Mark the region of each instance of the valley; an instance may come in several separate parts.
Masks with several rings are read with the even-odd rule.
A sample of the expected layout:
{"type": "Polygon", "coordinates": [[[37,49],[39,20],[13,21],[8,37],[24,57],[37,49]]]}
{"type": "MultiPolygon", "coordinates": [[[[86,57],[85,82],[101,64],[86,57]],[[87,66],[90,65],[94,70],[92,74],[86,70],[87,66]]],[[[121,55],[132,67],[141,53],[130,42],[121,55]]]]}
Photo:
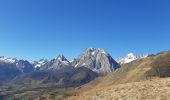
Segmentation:
{"type": "Polygon", "coordinates": [[[31,63],[29,65],[27,60],[19,66],[17,66],[23,70],[26,69],[27,71],[20,72],[15,67],[15,63],[9,63],[1,61],[0,65],[1,70],[6,66],[10,71],[19,72],[16,76],[13,76],[7,80],[4,80],[4,82],[1,82],[0,89],[0,99],[5,100],[168,100],[170,97],[170,78],[168,78],[170,75],[170,51],[162,52],[154,55],[150,55],[144,56],[137,58],[133,55],[129,55],[118,63],[105,51],[101,49],[94,49],[90,48],[85,50],[86,51],[73,61],[69,62],[63,55],[56,58],[43,64],[37,70],[37,68],[30,72],[29,68],[33,68],[35,67],[30,67],[31,63]]]}

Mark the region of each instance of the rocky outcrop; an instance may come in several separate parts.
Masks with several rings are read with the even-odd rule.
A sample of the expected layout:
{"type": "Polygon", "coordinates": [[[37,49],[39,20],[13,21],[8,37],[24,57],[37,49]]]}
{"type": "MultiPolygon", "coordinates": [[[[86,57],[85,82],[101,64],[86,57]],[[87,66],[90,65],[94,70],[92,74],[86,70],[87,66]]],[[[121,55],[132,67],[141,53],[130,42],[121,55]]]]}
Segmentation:
{"type": "Polygon", "coordinates": [[[75,68],[84,66],[85,67],[91,69],[93,71],[98,73],[99,74],[105,74],[109,72],[111,72],[115,70],[120,67],[120,66],[105,50],[98,48],[100,49],[89,48],[85,50],[78,58],[74,59],[74,61],[72,63],[73,66],[75,66],[75,68]]]}
{"type": "MultiPolygon", "coordinates": [[[[67,80],[71,80],[69,78],[81,81],[82,82],[77,82],[82,84],[89,81],[93,79],[98,75],[104,75],[115,70],[121,66],[112,58],[110,54],[105,51],[106,50],[100,49],[88,48],[78,57],[71,62],[67,60],[64,56],[65,55],[60,55],[50,61],[42,59],[43,60],[38,61],[34,61],[20,60],[8,58],[0,57],[0,62],[3,62],[3,65],[1,65],[0,70],[3,72],[9,71],[13,74],[9,74],[10,78],[6,77],[7,79],[11,79],[17,76],[18,75],[24,76],[20,81],[28,79],[30,80],[36,78],[35,75],[38,75],[38,76],[36,76],[40,79],[46,80],[44,78],[48,77],[53,80],[53,82],[55,82],[54,80],[58,80],[56,81],[57,83],[59,79],[61,83],[61,80],[65,79],[67,79],[62,82],[67,82],[67,80]],[[52,76],[49,77],[50,74],[53,73],[52,76]],[[40,78],[39,77],[39,75],[37,73],[41,74],[40,78]],[[58,75],[57,77],[54,75],[58,75]],[[35,77],[30,77],[33,76],[35,77]],[[70,77],[73,76],[75,77],[70,77]]],[[[19,77],[17,77],[17,80],[19,80],[19,77]]],[[[47,83],[49,80],[50,79],[47,79],[47,83]]],[[[75,82],[71,82],[69,83],[73,83],[75,82]]],[[[6,75],[5,73],[4,77],[6,75]]],[[[5,79],[5,77],[2,78],[5,79]]]]}
{"type": "Polygon", "coordinates": [[[40,70],[57,70],[67,67],[71,67],[71,63],[62,55],[59,55],[59,56],[53,59],[42,66],[41,65],[40,70]]]}
{"type": "Polygon", "coordinates": [[[16,62],[16,67],[23,73],[29,73],[34,71],[34,66],[29,62],[24,60],[20,60],[16,62]]]}

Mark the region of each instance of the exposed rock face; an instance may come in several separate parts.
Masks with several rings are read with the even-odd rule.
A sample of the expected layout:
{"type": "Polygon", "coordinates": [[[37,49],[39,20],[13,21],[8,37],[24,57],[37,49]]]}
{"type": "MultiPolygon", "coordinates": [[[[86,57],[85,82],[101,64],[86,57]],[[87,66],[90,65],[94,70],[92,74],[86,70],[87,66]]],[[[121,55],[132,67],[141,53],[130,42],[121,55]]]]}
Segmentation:
{"type": "Polygon", "coordinates": [[[47,59],[41,59],[38,61],[30,61],[31,64],[33,64],[35,69],[38,69],[43,66],[50,61],[46,60],[47,59]]]}
{"type": "Polygon", "coordinates": [[[29,73],[34,71],[34,67],[30,62],[22,60],[18,60],[20,61],[16,62],[16,67],[23,73],[29,73]]]}
{"type": "Polygon", "coordinates": [[[15,58],[10,58],[0,57],[0,62],[3,63],[3,66],[11,66],[11,65],[19,70],[23,73],[29,73],[33,71],[34,71],[34,65],[29,62],[26,60],[18,60],[15,58]]]}
{"type": "Polygon", "coordinates": [[[18,60],[14,58],[10,58],[0,57],[0,83],[6,81],[7,81],[15,77],[24,73],[29,73],[34,71],[34,68],[32,64],[31,64],[27,61],[22,60],[18,60]]]}
{"type": "Polygon", "coordinates": [[[67,82],[71,84],[75,82],[73,81],[76,81],[75,84],[81,83],[79,84],[85,83],[93,79],[99,75],[103,75],[109,72],[111,72],[120,67],[120,66],[105,50],[101,49],[97,49],[91,48],[88,49],[87,49],[77,58],[72,61],[74,62],[69,62],[63,55],[59,55],[59,56],[49,61],[43,59],[39,61],[35,61],[19,60],[11,58],[8,58],[0,57],[0,62],[2,62],[0,69],[2,72],[10,71],[11,75],[10,73],[8,77],[6,77],[5,78],[6,74],[2,75],[1,74],[2,78],[0,76],[0,79],[4,80],[6,78],[6,80],[14,78],[17,76],[18,76],[17,80],[28,82],[35,79],[34,78],[34,77],[39,79],[42,81],[41,79],[46,80],[46,82],[49,82],[49,80],[53,80],[51,81],[54,82],[66,84],[67,82]],[[17,75],[25,76],[23,78],[17,75]],[[47,77],[51,79],[45,79],[43,78],[48,78],[47,77]],[[41,75],[40,77],[38,74],[38,73],[41,75]],[[51,77],[51,73],[53,73],[52,75],[51,77]],[[34,76],[37,75],[39,76],[34,76]],[[56,76],[57,74],[57,78],[56,76]]]}
{"type": "Polygon", "coordinates": [[[20,70],[16,68],[15,64],[3,62],[0,62],[0,83],[5,82],[3,81],[7,81],[11,79],[12,79],[18,75],[22,74],[21,73],[20,70]]]}
{"type": "Polygon", "coordinates": [[[71,67],[71,65],[69,61],[62,55],[57,56],[59,57],[53,59],[49,62],[48,62],[41,67],[40,70],[58,70],[65,67],[71,67]]]}
{"type": "Polygon", "coordinates": [[[120,67],[118,63],[109,55],[111,54],[108,54],[105,50],[101,49],[100,49],[89,48],[84,51],[86,52],[84,52],[77,58],[72,62],[72,65],[76,67],[77,69],[77,67],[81,67],[83,66],[92,70],[93,71],[98,73],[99,74],[105,74],[109,72],[111,72],[116,69],[120,67]]]}

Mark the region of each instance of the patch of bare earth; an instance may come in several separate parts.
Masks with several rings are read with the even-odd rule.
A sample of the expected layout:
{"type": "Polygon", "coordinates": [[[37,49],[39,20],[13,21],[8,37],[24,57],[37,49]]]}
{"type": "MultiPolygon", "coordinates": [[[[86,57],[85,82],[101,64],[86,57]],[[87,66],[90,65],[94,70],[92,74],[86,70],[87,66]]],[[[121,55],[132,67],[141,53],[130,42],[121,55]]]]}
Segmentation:
{"type": "Polygon", "coordinates": [[[92,89],[88,91],[82,92],[68,98],[66,99],[69,100],[170,100],[170,78],[154,78],[156,79],[146,80],[148,81],[135,82],[122,84],[116,85],[110,85],[107,87],[99,88],[92,89]]]}

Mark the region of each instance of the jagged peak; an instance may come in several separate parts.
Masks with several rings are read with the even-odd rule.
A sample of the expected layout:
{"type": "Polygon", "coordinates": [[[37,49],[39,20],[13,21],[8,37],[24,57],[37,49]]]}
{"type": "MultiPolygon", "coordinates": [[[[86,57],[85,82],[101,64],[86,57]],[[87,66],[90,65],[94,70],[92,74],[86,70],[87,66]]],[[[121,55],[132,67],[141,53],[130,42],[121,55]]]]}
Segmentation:
{"type": "Polygon", "coordinates": [[[55,60],[64,61],[68,61],[64,55],[62,54],[58,55],[55,59],[55,60]]]}
{"type": "Polygon", "coordinates": [[[95,51],[97,49],[93,48],[87,48],[85,51],[85,52],[90,53],[95,51]]]}
{"type": "Polygon", "coordinates": [[[142,58],[146,58],[148,55],[148,54],[137,56],[133,53],[131,51],[130,53],[126,53],[128,54],[124,57],[120,58],[116,60],[118,63],[123,64],[129,63],[135,60],[142,58]]]}
{"type": "Polygon", "coordinates": [[[104,54],[108,54],[104,49],[100,48],[96,49],[100,52],[104,54]]]}
{"type": "Polygon", "coordinates": [[[111,72],[116,69],[120,67],[118,63],[116,62],[115,61],[111,56],[111,55],[104,50],[105,49],[99,48],[87,48],[81,55],[74,60],[73,65],[74,67],[75,65],[75,68],[84,66],[85,67],[86,67],[100,74],[105,74],[109,72],[111,72]]]}
{"type": "Polygon", "coordinates": [[[138,58],[134,55],[135,54],[131,52],[127,54],[126,57],[127,58],[131,59],[134,58],[138,58]]]}
{"type": "Polygon", "coordinates": [[[108,55],[108,54],[104,49],[100,48],[87,48],[85,51],[85,53],[91,53],[89,54],[93,55],[97,53],[102,53],[108,55]]]}

